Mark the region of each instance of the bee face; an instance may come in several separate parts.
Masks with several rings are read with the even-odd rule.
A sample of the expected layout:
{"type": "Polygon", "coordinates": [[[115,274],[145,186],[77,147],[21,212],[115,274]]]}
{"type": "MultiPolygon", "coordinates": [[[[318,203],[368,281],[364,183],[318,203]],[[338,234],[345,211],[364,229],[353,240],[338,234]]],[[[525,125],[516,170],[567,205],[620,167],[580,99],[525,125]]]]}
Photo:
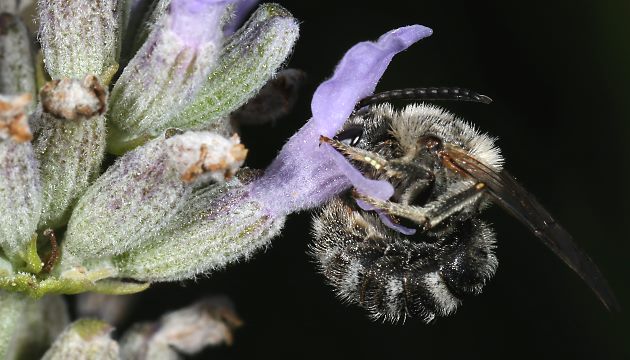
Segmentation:
{"type": "Polygon", "coordinates": [[[573,243],[569,234],[555,222],[542,206],[502,169],[503,160],[492,139],[440,108],[429,105],[410,105],[399,111],[386,104],[362,109],[349,119],[334,139],[324,139],[368,178],[388,181],[395,189],[394,195],[385,201],[366,196],[353,189],[326,204],[315,217],[313,226],[314,242],[309,249],[321,272],[343,300],[364,307],[372,317],[395,322],[412,316],[427,322],[454,312],[466,295],[478,294],[497,269],[497,260],[494,254],[495,236],[489,225],[480,219],[481,210],[491,202],[497,203],[522,222],[587,282],[608,308],[616,308],[616,301],[597,267],[573,243]]]}

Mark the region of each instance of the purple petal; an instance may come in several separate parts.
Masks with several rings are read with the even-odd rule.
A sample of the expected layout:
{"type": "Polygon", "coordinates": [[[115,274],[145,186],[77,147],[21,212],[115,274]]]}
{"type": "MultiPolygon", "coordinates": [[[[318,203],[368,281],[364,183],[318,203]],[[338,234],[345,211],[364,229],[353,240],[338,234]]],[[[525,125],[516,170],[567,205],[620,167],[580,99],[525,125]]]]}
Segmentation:
{"type": "Polygon", "coordinates": [[[389,216],[381,212],[377,211],[378,214],[381,221],[388,227],[396,231],[408,236],[413,235],[416,233],[416,229],[408,228],[404,226],[394,223],[389,216]]]}
{"type": "Polygon", "coordinates": [[[382,211],[378,210],[371,205],[361,200],[356,199],[356,203],[360,208],[364,210],[369,211],[375,210],[383,223],[388,227],[392,229],[405,235],[413,235],[416,233],[416,229],[406,227],[399,224],[394,223],[390,217],[382,211]]]}
{"type": "Polygon", "coordinates": [[[216,30],[217,28],[216,24],[220,21],[227,5],[238,0],[173,0],[170,5],[171,28],[188,46],[195,47],[202,43],[211,41],[215,38],[224,36],[221,32],[216,30]]]}
{"type": "Polygon", "coordinates": [[[225,26],[224,31],[224,35],[228,36],[234,33],[243,23],[246,18],[250,13],[253,7],[258,4],[259,0],[237,0],[234,11],[235,12],[234,16],[230,22],[225,26]]]}
{"type": "Polygon", "coordinates": [[[385,181],[381,181],[369,179],[366,178],[355,168],[336,150],[327,144],[321,144],[324,149],[333,160],[339,169],[344,175],[360,193],[384,200],[384,199],[388,199],[394,194],[394,190],[391,184],[385,181]]]}
{"type": "Polygon", "coordinates": [[[377,42],[363,42],[356,45],[348,51],[337,67],[332,78],[321,84],[316,91],[312,102],[313,118],[291,138],[261,178],[250,184],[250,195],[266,206],[271,214],[282,215],[317,206],[353,186],[363,193],[381,199],[388,199],[393,193],[392,185],[384,181],[376,181],[365,178],[339,154],[327,145],[320,146],[319,139],[321,134],[331,138],[349,117],[357,101],[372,93],[377,83],[394,55],[420,39],[431,34],[431,30],[423,26],[415,25],[391,31],[382,36],[377,42]]]}
{"type": "Polygon", "coordinates": [[[320,128],[321,134],[331,137],[336,133],[353,111],[354,107],[359,100],[373,93],[377,83],[382,76],[393,56],[419,40],[432,34],[432,29],[419,25],[413,25],[390,31],[379,38],[377,42],[361,42],[350,49],[338,65],[332,78],[321,84],[317,89],[313,97],[311,109],[312,108],[313,119],[320,128]]]}

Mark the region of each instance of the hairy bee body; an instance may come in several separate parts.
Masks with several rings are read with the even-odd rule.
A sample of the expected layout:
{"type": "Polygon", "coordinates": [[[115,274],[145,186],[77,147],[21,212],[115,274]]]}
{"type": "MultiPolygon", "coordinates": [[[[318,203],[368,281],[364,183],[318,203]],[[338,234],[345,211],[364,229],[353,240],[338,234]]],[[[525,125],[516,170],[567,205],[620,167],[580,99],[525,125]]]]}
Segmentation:
{"type": "Polygon", "coordinates": [[[354,160],[353,164],[368,178],[390,181],[396,191],[391,201],[406,207],[422,209],[442,217],[439,222],[432,224],[430,219],[423,223],[393,217],[394,222],[415,228],[416,234],[406,235],[385,225],[374,211],[367,211],[358,206],[350,191],[326,204],[314,218],[313,234],[315,239],[310,250],[321,272],[343,300],[360,305],[373,317],[395,322],[411,316],[429,322],[436,316],[444,316],[453,313],[465,295],[480,293],[486,281],[494,275],[498,262],[494,254],[495,236],[489,225],[477,217],[489,200],[480,192],[450,206],[454,199],[475,185],[475,181],[460,176],[447,168],[437,155],[434,147],[443,143],[454,144],[497,171],[501,169],[502,159],[491,138],[479,133],[471,126],[438,107],[427,105],[411,105],[398,112],[387,104],[373,107],[349,119],[337,137],[341,141],[352,142],[352,147],[373,152],[387,161],[387,167],[354,160]],[[361,135],[356,137],[359,128],[361,135]]]}
{"type": "Polygon", "coordinates": [[[487,280],[493,276],[497,266],[497,260],[493,252],[495,239],[494,234],[487,224],[475,218],[464,221],[446,235],[426,234],[426,239],[410,238],[384,226],[377,217],[361,210],[350,200],[338,198],[332,201],[323,208],[314,223],[314,233],[316,240],[310,249],[318,263],[320,270],[334,287],[339,297],[348,302],[358,304],[365,308],[373,318],[396,322],[409,317],[420,318],[427,322],[433,320],[436,315],[443,316],[453,313],[464,295],[479,293],[487,280]]]}

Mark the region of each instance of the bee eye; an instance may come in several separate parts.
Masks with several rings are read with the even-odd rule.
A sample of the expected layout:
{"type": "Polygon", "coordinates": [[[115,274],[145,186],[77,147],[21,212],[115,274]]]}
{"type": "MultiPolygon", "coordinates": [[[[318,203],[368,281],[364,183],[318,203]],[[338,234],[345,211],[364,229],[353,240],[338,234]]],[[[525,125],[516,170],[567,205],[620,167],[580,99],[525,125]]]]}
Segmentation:
{"type": "Polygon", "coordinates": [[[351,146],[355,146],[360,140],[364,130],[360,127],[351,127],[344,130],[337,134],[334,139],[339,141],[347,145],[351,146]]]}

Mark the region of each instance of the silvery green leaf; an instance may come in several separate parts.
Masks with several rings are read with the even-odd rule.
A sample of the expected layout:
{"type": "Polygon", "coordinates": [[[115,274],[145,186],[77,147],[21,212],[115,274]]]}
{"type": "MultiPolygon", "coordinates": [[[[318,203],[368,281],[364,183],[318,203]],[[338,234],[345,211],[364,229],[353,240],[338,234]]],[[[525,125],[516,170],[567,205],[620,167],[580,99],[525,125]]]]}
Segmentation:
{"type": "Polygon", "coordinates": [[[49,82],[43,88],[40,94],[41,102],[31,118],[35,133],[33,146],[40,164],[43,198],[42,213],[38,228],[56,228],[65,224],[74,205],[80,196],[99,173],[105,147],[105,119],[104,115],[107,93],[94,76],[86,76],[83,81],[66,79],[49,82]]]}
{"type": "Polygon", "coordinates": [[[121,340],[121,356],[125,359],[137,359],[170,360],[183,359],[182,354],[190,356],[196,354],[208,346],[232,343],[233,337],[232,333],[235,328],[239,327],[242,323],[234,311],[232,305],[227,298],[217,297],[203,300],[185,308],[174,311],[164,315],[158,322],[136,324],[126,332],[121,340]]]}
{"type": "Polygon", "coordinates": [[[19,329],[24,312],[28,304],[32,300],[22,294],[7,292],[3,290],[0,290],[0,358],[5,359],[13,351],[14,341],[17,329],[19,329]]]}
{"type": "Polygon", "coordinates": [[[267,245],[272,237],[278,234],[284,223],[285,217],[271,214],[266,210],[265,205],[251,199],[246,189],[237,179],[227,183],[213,185],[197,191],[187,200],[185,204],[160,232],[144,242],[142,246],[132,250],[114,259],[119,271],[119,276],[131,278],[142,281],[171,281],[191,278],[197,275],[221,268],[229,263],[248,258],[257,250],[267,245]]]}
{"type": "Polygon", "coordinates": [[[14,335],[12,347],[7,355],[7,359],[39,359],[46,351],[57,337],[70,322],[70,319],[66,303],[63,297],[59,295],[50,295],[37,300],[29,299],[29,300],[22,314],[20,323],[14,335]]]}
{"type": "Polygon", "coordinates": [[[107,84],[118,68],[118,59],[120,50],[121,24],[123,17],[123,3],[118,0],[38,0],[38,7],[40,22],[39,38],[44,56],[46,68],[53,79],[70,78],[82,78],[89,74],[97,75],[103,84],[107,84]]]}
{"type": "Polygon", "coordinates": [[[38,171],[38,165],[30,142],[31,134],[26,119],[25,111],[30,102],[30,94],[25,94],[20,96],[12,97],[0,96],[0,246],[10,261],[19,264],[28,259],[28,247],[36,230],[41,208],[41,186],[38,171]]]}
{"type": "Polygon", "coordinates": [[[17,16],[6,13],[0,14],[0,94],[12,94],[14,95],[26,93],[31,95],[34,100],[36,94],[36,90],[34,66],[30,37],[27,29],[23,22],[17,16]]]}
{"type": "Polygon", "coordinates": [[[51,347],[43,356],[41,360],[63,360],[70,359],[93,360],[116,360],[120,358],[118,344],[110,336],[113,329],[111,326],[98,320],[86,319],[80,319],[70,325],[60,334],[51,347]]]}
{"type": "Polygon", "coordinates": [[[247,152],[237,136],[227,139],[216,134],[208,132],[188,132],[168,137],[160,137],[124,155],[101,176],[80,199],[69,222],[64,243],[64,251],[79,259],[100,258],[116,255],[140,247],[162,228],[187,200],[195,189],[211,182],[221,182],[233,175],[243,162],[247,152]]]}

